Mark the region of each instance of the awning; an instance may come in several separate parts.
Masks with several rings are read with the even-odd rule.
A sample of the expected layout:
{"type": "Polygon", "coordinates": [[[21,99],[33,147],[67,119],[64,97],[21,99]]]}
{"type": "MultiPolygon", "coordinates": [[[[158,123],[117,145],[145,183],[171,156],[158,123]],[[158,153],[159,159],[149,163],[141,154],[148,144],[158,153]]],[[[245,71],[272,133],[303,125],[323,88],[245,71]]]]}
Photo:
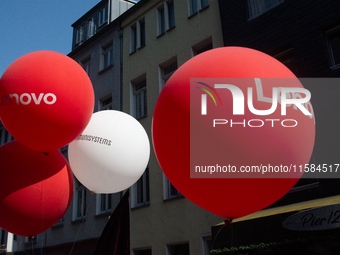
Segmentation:
{"type": "MultiPolygon", "coordinates": [[[[316,207],[324,206],[333,204],[338,203],[340,203],[340,195],[336,195],[338,196],[332,196],[330,197],[311,200],[297,203],[287,205],[273,208],[265,209],[251,214],[240,218],[235,219],[231,222],[233,223],[260,218],[279,214],[293,212],[300,211],[316,207]]],[[[225,223],[223,222],[216,225],[217,226],[222,225],[225,223]]]]}
{"type": "MultiPolygon", "coordinates": [[[[340,233],[339,229],[332,229],[313,231],[296,231],[283,227],[282,223],[289,217],[306,210],[321,207],[328,206],[332,208],[334,204],[340,204],[340,195],[306,201],[262,210],[244,217],[233,220],[229,227],[223,222],[212,227],[212,244],[213,254],[223,255],[226,254],[243,254],[249,252],[253,254],[311,254],[307,252],[317,249],[323,252],[317,254],[340,254],[340,233]]],[[[340,217],[338,212],[336,217],[340,217]]]]}

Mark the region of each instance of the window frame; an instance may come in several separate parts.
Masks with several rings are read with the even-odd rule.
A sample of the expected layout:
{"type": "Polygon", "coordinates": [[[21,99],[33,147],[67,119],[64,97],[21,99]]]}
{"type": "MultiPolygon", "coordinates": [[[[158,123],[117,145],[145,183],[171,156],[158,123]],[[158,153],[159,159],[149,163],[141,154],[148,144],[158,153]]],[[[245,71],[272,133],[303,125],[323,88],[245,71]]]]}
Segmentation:
{"type": "Polygon", "coordinates": [[[297,69],[295,64],[296,64],[294,53],[294,51],[293,47],[290,47],[285,50],[273,56],[276,59],[286,66],[290,70],[296,75],[297,75],[297,69]],[[289,60],[291,64],[287,63],[289,60]]]}
{"type": "Polygon", "coordinates": [[[201,254],[204,255],[211,255],[210,251],[212,247],[212,237],[211,233],[204,233],[206,234],[202,234],[200,235],[201,243],[201,254]],[[211,244],[208,243],[210,242],[211,244]]]}
{"type": "Polygon", "coordinates": [[[73,211],[73,221],[75,221],[84,220],[86,216],[87,197],[86,192],[87,194],[86,188],[83,184],[74,177],[74,182],[75,182],[74,186],[73,211]],[[81,193],[81,203],[79,202],[78,198],[78,194],[81,193]],[[78,210],[80,207],[80,212],[80,216],[78,216],[78,210]],[[80,203],[80,206],[79,208],[79,203],[80,203]]]}
{"type": "Polygon", "coordinates": [[[193,57],[204,52],[208,50],[213,49],[213,44],[212,37],[209,37],[191,47],[192,57],[193,57]]]}
{"type": "Polygon", "coordinates": [[[191,17],[196,15],[197,13],[202,11],[209,7],[209,0],[187,0],[188,14],[188,18],[192,18],[191,17]]]}
{"type": "Polygon", "coordinates": [[[184,197],[171,183],[165,175],[163,172],[163,200],[165,201],[173,199],[178,198],[184,197]],[[175,194],[172,194],[172,190],[175,190],[175,194]]]}
{"type": "Polygon", "coordinates": [[[173,247],[178,246],[184,245],[188,245],[188,255],[190,255],[190,247],[189,242],[180,242],[182,243],[178,243],[168,244],[166,246],[166,255],[176,255],[176,253],[174,253],[173,248],[173,247]]]}
{"type": "Polygon", "coordinates": [[[106,110],[113,110],[113,98],[112,94],[110,94],[100,99],[99,100],[98,109],[99,111],[106,110]]]}
{"type": "MultiPolygon", "coordinates": [[[[250,21],[258,17],[276,7],[284,3],[284,0],[274,0],[277,2],[267,7],[261,6],[262,10],[257,10],[256,11],[254,7],[257,6],[258,9],[261,8],[256,4],[259,4],[259,2],[257,3],[253,1],[259,1],[257,0],[247,0],[248,13],[249,19],[248,17],[248,21],[250,21]]],[[[261,0],[263,1],[262,4],[264,5],[266,4],[264,1],[269,1],[267,0],[261,0]]],[[[272,0],[268,0],[270,1],[272,1],[272,0]]]]}
{"type": "Polygon", "coordinates": [[[157,36],[161,36],[161,35],[165,34],[166,30],[166,26],[165,21],[166,21],[165,14],[165,6],[164,8],[165,1],[164,4],[160,5],[157,9],[157,36]]]}
{"type": "Polygon", "coordinates": [[[13,136],[7,131],[5,127],[0,124],[0,146],[11,141],[15,140],[13,136]]]}
{"type": "Polygon", "coordinates": [[[141,119],[145,117],[147,117],[147,83],[145,75],[144,78],[139,79],[134,82],[131,82],[131,89],[132,93],[131,104],[130,103],[131,109],[131,115],[135,117],[137,119],[141,119]],[[138,101],[139,95],[140,97],[140,104],[138,101]],[[138,106],[140,106],[140,112],[139,114],[139,110],[138,106]],[[136,87],[141,86],[143,87],[138,88],[136,87]]]}
{"type": "Polygon", "coordinates": [[[131,186],[131,208],[136,208],[150,205],[150,191],[149,172],[149,167],[147,167],[144,172],[143,174],[136,183],[131,186]],[[142,184],[142,201],[138,201],[139,197],[138,196],[139,189],[138,184],[139,186],[141,182],[142,184]]]}
{"type": "Polygon", "coordinates": [[[130,26],[130,54],[131,54],[142,48],[146,45],[146,35],[145,22],[145,18],[143,17],[136,22],[130,26]]]}
{"type": "Polygon", "coordinates": [[[137,51],[137,43],[138,39],[137,34],[137,23],[134,23],[134,24],[130,26],[130,53],[133,53],[137,51]]]}
{"type": "MultiPolygon", "coordinates": [[[[340,26],[338,26],[326,31],[326,41],[330,65],[330,69],[334,70],[340,68],[340,52],[338,57],[339,59],[338,63],[336,63],[334,55],[334,50],[332,45],[331,38],[332,37],[335,35],[340,41],[340,26]]],[[[339,52],[340,50],[340,44],[339,47],[339,52]]]]}
{"type": "Polygon", "coordinates": [[[36,236],[24,237],[24,243],[25,245],[36,244],[38,241],[38,235],[34,235],[36,236]]]}
{"type": "Polygon", "coordinates": [[[158,67],[159,75],[159,93],[163,88],[164,86],[167,81],[171,76],[178,68],[177,56],[175,56],[159,65],[158,67]],[[167,73],[165,73],[166,68],[170,68],[170,71],[173,66],[175,66],[177,67],[173,70],[167,73]]]}
{"type": "Polygon", "coordinates": [[[197,0],[189,0],[187,1],[188,7],[188,17],[191,17],[197,14],[199,9],[198,10],[197,0]]]}
{"type": "Polygon", "coordinates": [[[133,255],[141,255],[141,252],[146,251],[150,251],[150,254],[152,254],[152,250],[151,247],[147,247],[143,248],[133,249],[133,255]]]}
{"type": "Polygon", "coordinates": [[[98,27],[100,27],[107,23],[108,21],[108,6],[103,7],[99,12],[98,10],[98,27]]]}
{"type": "Polygon", "coordinates": [[[113,210],[113,194],[111,193],[109,194],[96,194],[96,215],[99,215],[111,213],[113,210]],[[103,199],[105,199],[104,202],[104,208],[102,207],[103,205],[103,199]]]}
{"type": "Polygon", "coordinates": [[[159,37],[163,35],[167,32],[174,28],[176,23],[175,20],[175,11],[174,2],[175,1],[171,0],[169,1],[165,1],[160,5],[156,8],[157,24],[157,37],[159,37]]]}
{"type": "Polygon", "coordinates": [[[97,15],[93,15],[90,19],[87,20],[87,39],[88,39],[95,35],[97,31],[97,15]]]}
{"type": "Polygon", "coordinates": [[[77,46],[81,44],[85,41],[85,24],[82,24],[78,26],[75,30],[75,45],[77,46]]]}
{"type": "Polygon", "coordinates": [[[113,66],[113,40],[111,40],[101,46],[101,55],[100,68],[100,72],[101,72],[108,69],[113,66]]]}
{"type": "Polygon", "coordinates": [[[91,69],[91,55],[88,55],[88,56],[82,59],[81,61],[81,65],[89,77],[90,77],[91,69]]]}

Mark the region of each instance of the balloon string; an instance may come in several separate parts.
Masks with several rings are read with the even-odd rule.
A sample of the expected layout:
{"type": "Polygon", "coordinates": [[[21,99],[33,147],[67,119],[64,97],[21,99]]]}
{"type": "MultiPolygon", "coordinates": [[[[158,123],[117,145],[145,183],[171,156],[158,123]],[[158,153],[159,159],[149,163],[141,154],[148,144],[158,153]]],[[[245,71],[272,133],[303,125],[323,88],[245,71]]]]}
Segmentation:
{"type": "Polygon", "coordinates": [[[233,219],[227,219],[224,221],[224,225],[220,228],[215,236],[215,237],[212,243],[212,249],[214,249],[215,242],[217,238],[217,237],[223,228],[226,227],[230,228],[232,225],[231,226],[232,220],[233,219]]]}
{"type": "MultiPolygon", "coordinates": [[[[85,220],[85,216],[87,211],[88,211],[89,203],[86,203],[86,207],[85,214],[82,219],[78,230],[74,241],[71,248],[69,255],[71,255],[73,251],[75,245],[77,241],[78,237],[80,233],[80,231],[82,227],[85,220]]],[[[86,190],[85,191],[86,193],[86,190]]]]}

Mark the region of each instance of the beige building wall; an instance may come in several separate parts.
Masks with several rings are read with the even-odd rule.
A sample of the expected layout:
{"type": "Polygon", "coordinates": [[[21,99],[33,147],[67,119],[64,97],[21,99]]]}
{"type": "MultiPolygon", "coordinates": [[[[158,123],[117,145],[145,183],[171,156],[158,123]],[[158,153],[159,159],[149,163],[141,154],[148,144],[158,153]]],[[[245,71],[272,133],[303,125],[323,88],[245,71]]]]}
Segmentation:
{"type": "MultiPolygon", "coordinates": [[[[167,8],[164,4],[173,2],[156,0],[142,1],[130,10],[128,14],[122,19],[123,39],[123,111],[133,115],[134,98],[132,90],[133,82],[142,77],[146,77],[147,115],[139,120],[146,130],[150,139],[150,146],[152,147],[152,140],[151,127],[153,112],[161,87],[161,78],[162,64],[170,60],[177,59],[178,67],[191,58],[194,53],[193,46],[203,46],[211,41],[213,48],[223,47],[223,42],[218,1],[214,0],[208,1],[210,5],[188,19],[188,5],[187,0],[173,0],[175,20],[175,27],[158,36],[158,9],[167,8]],[[140,22],[145,22],[145,45],[131,54],[131,28],[140,22]]],[[[164,183],[163,173],[157,161],[155,154],[152,148],[149,167],[150,204],[142,207],[133,208],[134,194],[132,187],[131,197],[132,201],[131,218],[131,243],[132,255],[135,249],[144,248],[151,248],[153,255],[167,254],[167,245],[185,242],[189,242],[190,254],[204,254],[201,248],[201,235],[209,235],[213,225],[220,223],[223,219],[197,206],[183,197],[165,200],[163,191],[164,183]]],[[[137,36],[140,33],[137,28],[137,36]]]]}

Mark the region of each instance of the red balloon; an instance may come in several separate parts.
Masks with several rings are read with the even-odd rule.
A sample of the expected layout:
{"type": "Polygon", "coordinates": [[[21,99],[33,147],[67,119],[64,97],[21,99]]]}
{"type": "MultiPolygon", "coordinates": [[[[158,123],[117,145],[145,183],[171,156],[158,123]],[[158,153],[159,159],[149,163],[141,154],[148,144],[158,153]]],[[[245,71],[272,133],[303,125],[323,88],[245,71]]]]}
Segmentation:
{"type": "Polygon", "coordinates": [[[0,227],[5,230],[21,236],[33,236],[43,232],[51,227],[60,220],[67,210],[71,202],[73,194],[73,175],[68,163],[64,156],[58,151],[51,152],[47,156],[40,152],[35,151],[21,144],[17,141],[12,141],[0,147],[0,164],[1,168],[0,189],[0,227]]]}
{"type": "Polygon", "coordinates": [[[35,150],[43,152],[54,151],[66,145],[75,139],[86,127],[92,115],[94,106],[94,91],[90,80],[88,76],[81,66],[72,59],[60,53],[49,51],[39,51],[24,55],[12,63],[5,71],[0,80],[0,115],[4,126],[11,134],[14,137],[23,144],[35,150]]]}
{"type": "MultiPolygon", "coordinates": [[[[239,47],[225,47],[211,50],[203,53],[191,59],[182,65],[170,78],[160,93],[154,112],[152,128],[153,144],[157,158],[162,169],[169,180],[185,197],[208,211],[225,218],[232,219],[241,217],[267,207],[282,197],[295,185],[302,173],[288,175],[284,178],[246,178],[218,178],[205,175],[201,178],[191,178],[190,171],[194,162],[198,167],[209,162],[213,164],[215,160],[223,160],[214,164],[235,166],[238,172],[241,166],[252,166],[285,164],[289,166],[302,163],[308,163],[313,150],[315,134],[315,126],[314,119],[304,115],[301,111],[288,107],[286,117],[280,115],[280,103],[270,119],[296,119],[299,124],[295,127],[283,127],[280,122],[274,121],[276,126],[272,127],[272,122],[265,123],[264,127],[249,127],[247,120],[254,119],[249,124],[255,126],[261,126],[260,117],[253,114],[248,110],[246,102],[244,115],[236,115],[225,109],[233,109],[233,100],[230,93],[223,93],[220,89],[216,95],[211,91],[216,103],[207,94],[207,114],[203,117],[200,111],[191,111],[193,104],[200,104],[203,91],[195,87],[209,89],[202,84],[206,82],[205,78],[249,78],[254,83],[254,78],[296,78],[294,74],[280,62],[270,56],[256,50],[239,47]],[[229,126],[221,125],[212,129],[212,119],[228,119],[229,126]],[[242,128],[230,127],[231,118],[240,123],[244,120],[247,126],[242,128]],[[191,81],[204,81],[191,88],[190,78],[200,78],[191,81]],[[221,95],[221,105],[217,95],[221,95]]],[[[256,96],[255,84],[240,85],[243,94],[247,96],[247,87],[253,87],[253,92],[256,96]]],[[[269,109],[268,103],[254,102],[254,108],[259,109],[269,109]]],[[[264,89],[264,95],[272,96],[271,87],[264,89]]],[[[290,126],[295,123],[283,122],[290,126]]]]}

